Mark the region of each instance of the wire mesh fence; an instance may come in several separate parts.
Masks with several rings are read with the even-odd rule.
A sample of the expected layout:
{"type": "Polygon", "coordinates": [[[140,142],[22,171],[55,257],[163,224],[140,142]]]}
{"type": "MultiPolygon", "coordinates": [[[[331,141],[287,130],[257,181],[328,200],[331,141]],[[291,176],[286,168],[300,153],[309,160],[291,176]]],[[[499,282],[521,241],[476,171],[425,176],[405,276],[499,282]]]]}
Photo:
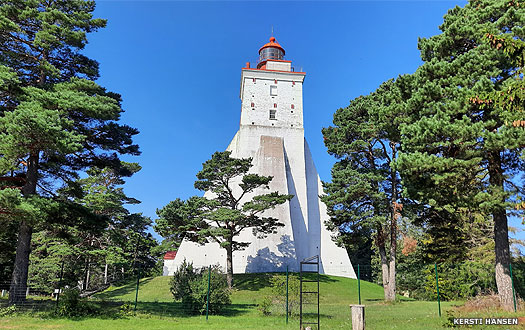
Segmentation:
{"type": "MultiPolygon", "coordinates": [[[[217,309],[210,303],[210,299],[217,299],[218,290],[214,283],[214,276],[207,267],[197,271],[198,278],[190,288],[194,293],[195,299],[189,302],[173,296],[174,276],[144,277],[138,269],[128,272],[129,276],[102,281],[96,285],[94,281],[88,286],[83,275],[75,280],[62,278],[55,279],[48,285],[29,279],[27,287],[16,291],[14,295],[26,298],[15,303],[22,310],[55,312],[72,298],[66,294],[73,290],[78,291],[81,301],[104,313],[142,313],[161,316],[180,317],[194,315],[205,315],[208,309],[209,314],[236,315],[243,311],[256,308],[261,315],[270,315],[287,320],[298,320],[301,308],[300,299],[303,291],[304,315],[316,318],[318,298],[320,319],[332,317],[331,313],[348,307],[349,304],[369,304],[384,300],[383,282],[390,279],[384,278],[381,265],[354,265],[352,269],[322,268],[318,279],[319,287],[312,277],[317,274],[303,274],[303,280],[312,279],[301,286],[301,274],[297,272],[282,272],[258,274],[237,274],[234,278],[234,286],[237,293],[237,297],[232,305],[217,309]],[[346,279],[327,275],[322,272],[356,274],[355,279],[346,279]],[[333,301],[334,293],[329,291],[336,289],[346,297],[344,301],[333,301]],[[244,292],[246,298],[239,299],[239,292],[244,292]],[[318,291],[318,294],[305,293],[318,291]]],[[[438,301],[460,300],[497,291],[494,276],[494,265],[479,263],[467,262],[454,264],[450,263],[422,264],[416,266],[399,263],[396,268],[396,287],[397,299],[406,300],[423,300],[436,302],[436,317],[440,311],[438,301]]],[[[509,266],[509,276],[512,270],[512,280],[516,305],[516,310],[520,310],[520,299],[525,293],[525,267],[520,264],[509,266]]],[[[9,282],[0,282],[0,308],[8,306],[13,291],[9,282]]]]}

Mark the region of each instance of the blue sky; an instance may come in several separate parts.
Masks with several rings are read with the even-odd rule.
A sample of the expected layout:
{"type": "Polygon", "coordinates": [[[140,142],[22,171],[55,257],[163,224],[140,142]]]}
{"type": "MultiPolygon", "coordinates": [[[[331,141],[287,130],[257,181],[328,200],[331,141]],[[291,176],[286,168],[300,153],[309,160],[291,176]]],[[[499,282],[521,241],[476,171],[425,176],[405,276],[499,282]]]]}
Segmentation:
{"type": "MultiPolygon", "coordinates": [[[[142,155],[125,160],[139,162],[143,170],[128,180],[125,189],[127,194],[141,200],[142,204],[129,207],[134,212],[141,212],[154,219],[156,210],[177,197],[185,198],[198,193],[193,187],[195,175],[213,152],[224,150],[238,129],[241,105],[239,95],[241,69],[247,61],[256,62],[259,47],[268,41],[273,25],[274,35],[286,51],[286,56],[293,66],[306,72],[304,87],[304,121],[305,133],[321,179],[328,182],[334,159],[326,152],[320,128],[330,126],[335,110],[348,105],[350,100],[373,91],[384,81],[402,74],[414,72],[421,62],[417,44],[418,38],[438,34],[445,12],[456,5],[463,6],[467,1],[352,1],[320,2],[308,1],[274,2],[234,1],[225,2],[205,1],[188,2],[174,1],[98,1],[95,17],[108,19],[108,27],[88,36],[89,44],[84,53],[100,62],[101,85],[122,95],[124,112],[122,122],[141,130],[135,141],[141,146],[142,155]]],[[[517,226],[521,221],[513,220],[512,225],[517,226]]]]}

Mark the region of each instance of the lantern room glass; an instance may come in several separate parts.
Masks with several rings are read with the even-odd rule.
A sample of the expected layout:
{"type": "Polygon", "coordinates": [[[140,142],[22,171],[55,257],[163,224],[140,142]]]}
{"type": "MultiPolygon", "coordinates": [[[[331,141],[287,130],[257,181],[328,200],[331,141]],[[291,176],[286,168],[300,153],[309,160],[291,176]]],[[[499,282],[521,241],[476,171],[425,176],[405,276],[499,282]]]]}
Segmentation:
{"type": "Polygon", "coordinates": [[[283,60],[284,56],[283,51],[277,48],[272,47],[269,47],[265,48],[260,51],[260,55],[259,62],[265,61],[268,60],[283,60]]]}

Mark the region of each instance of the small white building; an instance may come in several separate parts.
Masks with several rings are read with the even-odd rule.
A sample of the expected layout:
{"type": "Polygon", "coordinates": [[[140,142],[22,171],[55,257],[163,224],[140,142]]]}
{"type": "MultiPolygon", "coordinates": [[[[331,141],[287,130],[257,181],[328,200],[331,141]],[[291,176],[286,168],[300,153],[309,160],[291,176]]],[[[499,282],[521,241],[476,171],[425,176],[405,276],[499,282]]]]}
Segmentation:
{"type": "MultiPolygon", "coordinates": [[[[315,255],[320,255],[320,271],[325,274],[356,278],[355,273],[345,249],[337,246],[331,238],[334,233],[328,231],[324,224],[329,218],[326,211],[326,207],[319,197],[324,192],[308,146],[304,137],[303,120],[303,96],[302,89],[305,73],[295,71],[290,61],[284,59],[285,51],[273,37],[259,51],[259,60],[256,68],[251,68],[249,63],[242,69],[240,95],[242,101],[240,127],[227,148],[233,157],[242,158],[253,157],[252,171],[261,175],[271,175],[270,191],[295,195],[292,200],[271,210],[266,211],[265,215],[279,218],[286,226],[277,229],[277,233],[262,239],[257,239],[250,229],[245,230],[237,237],[237,241],[252,242],[246,250],[233,252],[233,273],[271,272],[294,271],[299,271],[299,261],[315,255]]],[[[173,261],[165,260],[164,275],[172,275],[175,270],[185,259],[196,267],[202,267],[218,263],[225,268],[227,252],[216,243],[201,245],[187,241],[183,241],[173,261]]],[[[268,193],[267,189],[256,193],[268,193]]]]}

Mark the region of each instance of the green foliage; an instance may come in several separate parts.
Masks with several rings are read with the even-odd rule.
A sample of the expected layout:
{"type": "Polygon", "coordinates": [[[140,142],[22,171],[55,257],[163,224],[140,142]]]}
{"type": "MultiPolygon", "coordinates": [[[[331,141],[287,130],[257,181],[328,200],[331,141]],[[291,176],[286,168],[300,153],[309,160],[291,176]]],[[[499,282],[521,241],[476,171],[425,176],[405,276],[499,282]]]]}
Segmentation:
{"type": "MultiPolygon", "coordinates": [[[[273,274],[270,280],[271,291],[262,297],[262,299],[258,304],[258,309],[263,315],[280,314],[285,314],[286,308],[286,275],[277,274],[273,274]]],[[[289,315],[299,315],[300,295],[300,281],[297,275],[293,274],[289,274],[288,283],[288,311],[289,315]]],[[[303,298],[307,303],[311,302],[311,298],[304,294],[303,298]]]]}
{"type": "MultiPolygon", "coordinates": [[[[210,242],[217,242],[223,248],[227,249],[227,259],[232,264],[232,252],[246,248],[251,243],[238,241],[235,237],[239,236],[243,230],[252,229],[253,234],[260,238],[264,238],[269,234],[275,232],[276,228],[284,226],[277,218],[260,215],[266,210],[271,209],[290,200],[293,196],[272,192],[265,194],[259,194],[263,189],[267,189],[272,177],[247,173],[252,165],[252,158],[240,159],[230,157],[231,152],[215,152],[210,159],[203,163],[203,169],[197,173],[198,180],[194,183],[197,189],[214,193],[214,197],[200,197],[194,196],[185,201],[176,199],[157,211],[159,217],[156,221],[155,229],[159,234],[173,242],[179,242],[184,239],[202,244],[210,242]],[[244,197],[254,191],[255,195],[248,200],[244,197]],[[240,194],[235,194],[235,185],[240,189],[240,194]]],[[[230,267],[227,271],[230,286],[233,272],[230,267]]]]}
{"type": "MultiPolygon", "coordinates": [[[[476,296],[482,294],[496,291],[496,285],[493,272],[493,265],[467,261],[467,262],[454,264],[450,263],[438,263],[438,270],[439,286],[440,298],[443,300],[458,300],[476,296]]],[[[424,288],[427,295],[426,299],[437,299],[436,278],[434,265],[428,265],[424,268],[425,280],[424,288]]]]}
{"type": "Polygon", "coordinates": [[[521,257],[514,258],[512,262],[513,280],[515,291],[518,297],[525,298],[525,256],[519,256],[521,257]]]}
{"type": "Polygon", "coordinates": [[[265,316],[267,316],[271,315],[271,309],[273,304],[273,300],[271,296],[267,295],[264,295],[262,299],[257,305],[257,309],[265,316]]]}
{"type": "Polygon", "coordinates": [[[0,317],[13,316],[11,315],[15,314],[18,310],[16,305],[13,305],[1,308],[0,309],[0,317]]]}
{"type": "MultiPolygon", "coordinates": [[[[218,266],[213,266],[211,269],[210,283],[209,312],[215,314],[222,312],[225,308],[231,304],[231,290],[229,289],[225,274],[220,269],[218,266]]],[[[202,268],[200,271],[199,277],[195,280],[191,282],[191,296],[193,309],[203,314],[206,310],[206,305],[208,289],[208,269],[202,268]]]]}
{"type": "MultiPolygon", "coordinates": [[[[18,237],[19,247],[27,247],[16,256],[18,267],[14,268],[15,284],[23,286],[28,267],[29,245],[32,233],[45,230],[47,234],[54,233],[59,241],[72,232],[95,236],[102,231],[107,223],[92,203],[77,203],[59,193],[58,188],[74,186],[81,173],[93,168],[110,168],[120,173],[127,169],[118,158],[122,154],[139,155],[138,146],[133,144],[132,137],[139,132],[135,129],[118,123],[122,111],[120,95],[108,91],[94,82],[98,77],[98,63],[80,53],[87,43],[86,35],[105,26],[106,20],[93,18],[95,3],[91,1],[14,1],[4,0],[0,7],[0,173],[1,183],[0,214],[22,228],[18,237]],[[5,188],[10,188],[18,194],[5,201],[5,188]]],[[[42,266],[43,273],[51,268],[42,266]]],[[[40,251],[45,255],[45,248],[40,251]]]]}
{"type": "Polygon", "coordinates": [[[124,305],[120,306],[119,313],[121,316],[131,316],[134,314],[133,307],[131,304],[122,304],[124,305]]]}
{"type": "Polygon", "coordinates": [[[175,300],[182,300],[191,296],[191,283],[197,279],[198,275],[196,271],[193,267],[193,263],[187,263],[185,259],[183,262],[175,272],[171,279],[170,286],[170,290],[173,295],[175,300]]]}
{"type": "Polygon", "coordinates": [[[80,298],[80,293],[78,289],[67,289],[61,294],[58,308],[55,314],[58,316],[71,318],[89,316],[95,316],[101,314],[101,310],[93,304],[88,302],[84,299],[80,298]]]}
{"type": "MultiPolygon", "coordinates": [[[[187,263],[185,259],[174,274],[170,282],[170,289],[175,300],[180,300],[184,307],[195,313],[202,313],[206,311],[208,288],[208,268],[203,268],[199,270],[194,269],[192,263],[187,263]]],[[[231,304],[231,291],[228,286],[225,276],[217,265],[211,268],[209,285],[210,289],[209,302],[209,313],[219,313],[227,306],[231,304]]]]}

